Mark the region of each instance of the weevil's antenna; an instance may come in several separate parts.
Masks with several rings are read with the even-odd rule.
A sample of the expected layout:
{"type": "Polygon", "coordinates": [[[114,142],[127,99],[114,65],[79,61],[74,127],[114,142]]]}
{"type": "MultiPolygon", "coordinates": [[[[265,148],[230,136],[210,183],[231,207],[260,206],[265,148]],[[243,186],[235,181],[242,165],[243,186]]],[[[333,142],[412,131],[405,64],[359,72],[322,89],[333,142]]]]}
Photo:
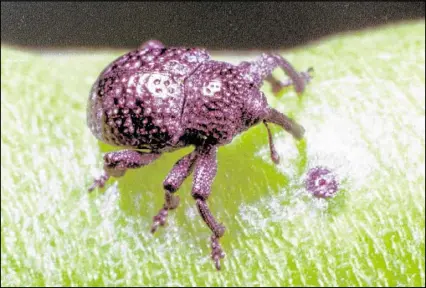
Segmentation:
{"type": "Polygon", "coordinates": [[[299,140],[303,137],[305,130],[302,126],[287,116],[273,108],[269,108],[269,113],[265,119],[264,118],[264,123],[268,122],[276,124],[280,126],[293,136],[295,138],[299,140]]]}
{"type": "Polygon", "coordinates": [[[279,164],[279,160],[280,161],[278,153],[277,153],[274,145],[273,140],[272,134],[268,125],[266,121],[263,121],[264,124],[266,128],[268,133],[269,145],[270,149],[270,153],[272,161],[276,164],[279,164]]]}

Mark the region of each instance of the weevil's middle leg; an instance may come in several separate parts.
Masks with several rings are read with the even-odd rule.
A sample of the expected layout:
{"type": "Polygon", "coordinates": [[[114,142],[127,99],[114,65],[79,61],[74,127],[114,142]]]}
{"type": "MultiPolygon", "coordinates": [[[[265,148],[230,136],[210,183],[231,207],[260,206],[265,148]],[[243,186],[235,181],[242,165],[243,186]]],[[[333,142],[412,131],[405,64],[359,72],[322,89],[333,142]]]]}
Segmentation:
{"type": "Polygon", "coordinates": [[[165,192],[165,200],[163,206],[157,214],[153,218],[153,223],[151,229],[152,234],[157,230],[158,226],[164,226],[168,215],[168,211],[171,210],[176,209],[179,203],[179,197],[172,194],[179,189],[183,182],[191,173],[193,169],[193,165],[196,158],[196,153],[195,151],[180,159],[174,166],[168,175],[163,183],[163,185],[165,192]]]}
{"type": "Polygon", "coordinates": [[[192,193],[193,198],[195,199],[198,210],[203,220],[213,233],[211,237],[211,257],[215,264],[217,270],[220,270],[220,259],[225,257],[218,240],[223,236],[226,228],[215,220],[207,204],[207,199],[211,192],[211,187],[217,171],[217,163],[216,157],[217,147],[203,147],[198,149],[199,151],[195,164],[194,173],[192,193]]]}

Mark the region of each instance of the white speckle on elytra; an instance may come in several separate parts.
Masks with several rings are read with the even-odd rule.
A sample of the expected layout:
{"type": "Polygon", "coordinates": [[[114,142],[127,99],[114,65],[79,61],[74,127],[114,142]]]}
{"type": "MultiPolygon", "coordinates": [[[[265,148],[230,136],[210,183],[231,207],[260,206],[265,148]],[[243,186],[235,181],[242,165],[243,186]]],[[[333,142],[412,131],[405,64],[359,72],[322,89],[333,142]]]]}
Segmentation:
{"type": "Polygon", "coordinates": [[[135,82],[135,80],[136,76],[134,75],[133,75],[129,77],[128,83],[128,87],[130,87],[134,86],[135,82]]]}
{"type": "Polygon", "coordinates": [[[137,87],[137,92],[140,93],[142,92],[142,86],[144,85],[151,95],[157,98],[161,98],[163,99],[175,96],[177,93],[179,87],[175,81],[173,81],[169,75],[160,73],[149,73],[143,75],[139,80],[137,87]]]}
{"type": "Polygon", "coordinates": [[[252,75],[251,75],[248,73],[244,74],[243,77],[244,79],[249,81],[253,81],[253,79],[252,75]]]}
{"type": "Polygon", "coordinates": [[[197,58],[195,55],[187,55],[186,58],[187,61],[191,63],[196,62],[197,62],[198,59],[197,58]]]}
{"type": "Polygon", "coordinates": [[[202,94],[209,97],[214,96],[215,93],[221,91],[222,85],[221,81],[218,79],[214,79],[208,83],[208,85],[203,86],[202,90],[202,94]]]}

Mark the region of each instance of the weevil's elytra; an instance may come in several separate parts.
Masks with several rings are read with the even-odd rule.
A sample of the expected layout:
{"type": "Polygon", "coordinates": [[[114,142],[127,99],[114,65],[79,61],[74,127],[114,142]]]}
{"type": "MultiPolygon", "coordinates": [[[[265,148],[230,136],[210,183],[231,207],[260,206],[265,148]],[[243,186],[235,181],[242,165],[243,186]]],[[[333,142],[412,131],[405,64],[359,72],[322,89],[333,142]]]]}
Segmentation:
{"type": "Polygon", "coordinates": [[[271,83],[275,91],[287,86],[293,86],[298,94],[302,93],[310,78],[309,72],[297,72],[288,61],[277,54],[265,53],[253,62],[243,62],[238,65],[212,60],[206,49],[194,48],[166,47],[158,41],[152,40],[147,42],[138,49],[122,56],[115,60],[102,71],[93,86],[89,96],[87,112],[87,123],[94,136],[106,143],[123,148],[124,150],[106,153],[104,157],[104,173],[100,178],[95,180],[89,191],[103,186],[110,177],[122,177],[128,169],[135,169],[151,163],[157,159],[164,153],[188,146],[195,146],[194,151],[185,156],[176,163],[164,181],[165,199],[163,207],[153,219],[152,232],[166,223],[168,211],[177,208],[180,199],[174,194],[189,175],[194,172],[192,194],[200,215],[212,232],[212,257],[218,270],[220,268],[220,259],[225,257],[219,242],[225,231],[225,227],[218,223],[210,211],[207,202],[217,169],[216,155],[218,147],[230,143],[235,136],[260,123],[264,123],[267,128],[272,159],[277,164],[278,158],[267,123],[276,123],[299,140],[303,136],[304,130],[302,126],[268,105],[266,97],[259,89],[265,80],[271,83]],[[282,82],[272,77],[271,72],[278,67],[284,70],[291,79],[282,82]],[[150,151],[142,153],[142,149],[150,151]]]}
{"type": "Polygon", "coordinates": [[[154,150],[160,151],[169,144],[177,144],[169,141],[176,140],[179,133],[183,133],[180,123],[180,118],[183,110],[184,96],[184,81],[200,64],[208,59],[209,55],[201,49],[170,48],[170,49],[155,47],[131,52],[121,57],[107,67],[93,87],[92,94],[89,101],[88,122],[92,131],[97,138],[109,144],[113,145],[137,148],[146,148],[147,143],[151,145],[154,150]]]}

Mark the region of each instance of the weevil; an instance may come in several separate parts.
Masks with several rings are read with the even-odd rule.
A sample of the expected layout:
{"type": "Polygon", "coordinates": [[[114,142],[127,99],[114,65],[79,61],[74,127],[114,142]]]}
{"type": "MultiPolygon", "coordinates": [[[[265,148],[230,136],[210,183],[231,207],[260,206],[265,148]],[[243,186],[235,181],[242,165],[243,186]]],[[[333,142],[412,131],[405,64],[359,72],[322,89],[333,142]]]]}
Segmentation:
{"type": "Polygon", "coordinates": [[[211,241],[211,257],[217,269],[220,270],[220,261],[225,255],[218,240],[224,235],[225,226],[217,221],[210,211],[207,202],[217,170],[216,156],[218,147],[228,144],[239,134],[260,123],[264,124],[268,133],[270,153],[272,161],[278,164],[279,158],[274,146],[268,123],[279,125],[297,139],[302,139],[304,132],[304,128],[286,115],[269,106],[264,93],[260,91],[263,81],[268,81],[276,92],[284,87],[293,86],[299,97],[310,82],[312,67],[305,72],[297,72],[289,62],[278,54],[272,53],[263,53],[251,62],[244,61],[236,65],[211,59],[209,52],[203,48],[167,47],[157,40],[151,40],[115,60],[102,71],[93,85],[88,99],[87,122],[89,128],[96,138],[105,143],[120,147],[120,151],[105,153],[104,158],[103,174],[95,180],[89,191],[103,186],[110,177],[122,177],[128,169],[134,169],[150,164],[163,154],[188,146],[195,147],[193,151],[176,162],[163,182],[164,194],[164,203],[158,214],[153,217],[151,232],[155,232],[159,226],[164,226],[169,212],[178,206],[179,198],[174,194],[189,175],[193,172],[192,196],[201,217],[212,232],[211,241]],[[286,81],[279,81],[271,75],[275,68],[281,68],[290,78],[286,81]]]}

